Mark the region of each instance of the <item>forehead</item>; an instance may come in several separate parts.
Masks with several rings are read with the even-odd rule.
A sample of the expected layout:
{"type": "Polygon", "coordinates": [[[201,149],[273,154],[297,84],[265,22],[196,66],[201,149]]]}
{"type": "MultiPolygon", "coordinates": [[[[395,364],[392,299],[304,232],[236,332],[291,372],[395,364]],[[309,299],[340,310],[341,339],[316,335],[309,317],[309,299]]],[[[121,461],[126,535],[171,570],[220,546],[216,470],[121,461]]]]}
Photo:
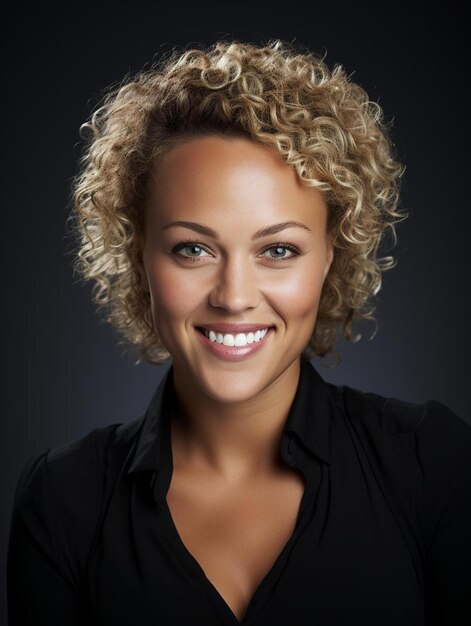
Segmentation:
{"type": "Polygon", "coordinates": [[[167,222],[173,219],[187,219],[211,221],[237,219],[252,223],[278,219],[302,219],[317,227],[325,221],[326,207],[322,192],[302,183],[295,169],[286,163],[274,147],[264,145],[247,138],[224,138],[216,136],[206,136],[191,139],[169,150],[157,163],[149,178],[146,210],[149,218],[155,223],[167,222]]]}

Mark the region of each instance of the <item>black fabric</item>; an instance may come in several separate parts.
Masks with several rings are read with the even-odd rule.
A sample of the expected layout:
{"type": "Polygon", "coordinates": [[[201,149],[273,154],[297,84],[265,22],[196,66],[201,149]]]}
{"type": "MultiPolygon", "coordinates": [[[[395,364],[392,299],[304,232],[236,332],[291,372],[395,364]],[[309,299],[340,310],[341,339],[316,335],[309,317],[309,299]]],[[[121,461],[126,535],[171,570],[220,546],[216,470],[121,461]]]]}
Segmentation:
{"type": "MultiPolygon", "coordinates": [[[[345,625],[462,625],[471,623],[471,426],[438,400],[415,404],[325,382],[311,362],[302,361],[300,379],[279,446],[283,460],[304,473],[307,481],[294,532],[257,589],[241,623],[248,626],[345,625]]],[[[237,626],[238,620],[179,537],[165,499],[172,475],[169,417],[174,396],[172,365],[153,395],[145,415],[130,422],[96,429],[82,438],[53,449],[47,449],[28,460],[18,480],[8,546],[7,589],[10,625],[217,626],[237,626]]]]}

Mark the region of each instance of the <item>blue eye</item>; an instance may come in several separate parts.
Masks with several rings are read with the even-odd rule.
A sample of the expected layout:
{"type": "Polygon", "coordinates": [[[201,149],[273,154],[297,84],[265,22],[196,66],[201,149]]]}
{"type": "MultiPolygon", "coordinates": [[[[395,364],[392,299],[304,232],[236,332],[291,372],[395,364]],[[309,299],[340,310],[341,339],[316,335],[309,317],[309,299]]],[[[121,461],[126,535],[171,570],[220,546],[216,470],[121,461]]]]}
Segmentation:
{"type": "Polygon", "coordinates": [[[181,257],[189,259],[197,259],[201,257],[201,252],[206,250],[200,245],[196,242],[186,241],[178,244],[172,249],[172,253],[177,254],[181,250],[188,249],[192,249],[195,253],[194,255],[190,254],[191,255],[180,254],[181,257]]]}
{"type": "Polygon", "coordinates": [[[289,244],[279,244],[269,247],[264,253],[274,250],[277,252],[278,256],[272,257],[274,256],[269,257],[271,261],[282,261],[286,259],[290,259],[299,254],[299,250],[295,247],[289,244]],[[284,255],[282,256],[278,254],[281,252],[286,251],[287,250],[293,253],[288,256],[284,255]]]}
{"type": "MultiPolygon", "coordinates": [[[[204,246],[197,242],[193,241],[183,241],[174,246],[170,252],[186,260],[196,262],[201,258],[210,257],[210,253],[204,246]],[[180,254],[180,250],[191,250],[190,254],[180,254]]],[[[272,262],[278,262],[290,260],[301,254],[301,252],[298,247],[288,243],[278,243],[268,247],[262,252],[262,256],[272,262]],[[271,252],[272,250],[276,250],[276,255],[265,256],[267,252],[271,252]],[[287,250],[292,254],[285,255],[287,250]]]]}

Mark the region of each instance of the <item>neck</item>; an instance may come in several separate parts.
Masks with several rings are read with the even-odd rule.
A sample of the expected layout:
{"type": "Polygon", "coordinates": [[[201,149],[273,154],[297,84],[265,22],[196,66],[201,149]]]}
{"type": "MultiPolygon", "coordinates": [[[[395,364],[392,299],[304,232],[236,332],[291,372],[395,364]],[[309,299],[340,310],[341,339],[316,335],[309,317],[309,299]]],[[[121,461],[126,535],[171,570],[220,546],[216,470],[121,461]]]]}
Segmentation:
{"type": "Polygon", "coordinates": [[[240,482],[246,478],[270,474],[280,466],[279,446],[284,426],[297,389],[300,373],[300,360],[296,359],[280,376],[253,398],[239,403],[221,403],[203,393],[187,373],[174,364],[173,377],[177,400],[172,418],[172,448],[174,467],[183,466],[213,472],[233,482],[240,482]]]}

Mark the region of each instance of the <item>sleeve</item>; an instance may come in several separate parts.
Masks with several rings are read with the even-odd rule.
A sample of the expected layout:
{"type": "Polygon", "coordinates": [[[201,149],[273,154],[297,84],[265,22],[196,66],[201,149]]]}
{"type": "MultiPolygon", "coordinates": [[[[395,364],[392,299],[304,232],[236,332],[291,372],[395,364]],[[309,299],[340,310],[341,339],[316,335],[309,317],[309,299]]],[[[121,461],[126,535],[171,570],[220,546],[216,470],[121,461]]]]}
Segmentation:
{"type": "Polygon", "coordinates": [[[426,626],[461,626],[471,623],[471,426],[445,405],[435,400],[426,402],[424,412],[417,436],[418,452],[423,474],[422,510],[426,552],[425,600],[426,604],[426,626]]]}
{"type": "Polygon", "coordinates": [[[9,626],[56,626],[78,626],[85,623],[81,617],[80,594],[76,583],[71,576],[63,551],[59,551],[57,544],[57,533],[54,527],[58,512],[56,507],[47,464],[48,450],[30,458],[23,468],[18,480],[15,493],[10,528],[7,558],[7,593],[9,626]]]}

